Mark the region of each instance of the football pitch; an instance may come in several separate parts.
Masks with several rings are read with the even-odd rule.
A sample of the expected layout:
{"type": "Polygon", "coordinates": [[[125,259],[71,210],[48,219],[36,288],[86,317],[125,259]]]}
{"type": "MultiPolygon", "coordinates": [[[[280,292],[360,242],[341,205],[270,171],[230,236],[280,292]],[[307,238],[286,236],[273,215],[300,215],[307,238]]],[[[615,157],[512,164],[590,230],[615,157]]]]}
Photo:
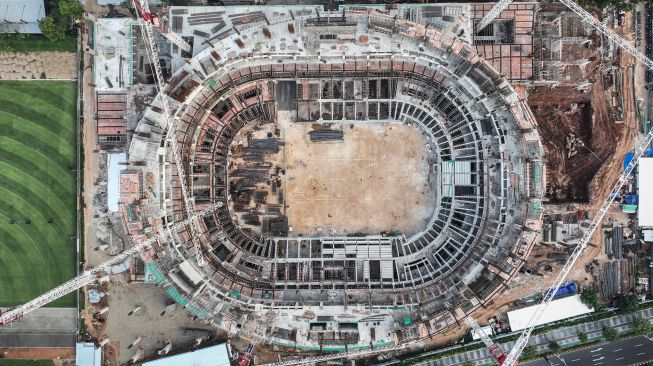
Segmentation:
{"type": "MultiPolygon", "coordinates": [[[[76,261],[75,227],[76,213],[76,187],[75,180],[76,158],[76,100],[77,84],[73,82],[43,81],[0,81],[0,307],[9,307],[23,303],[74,277],[76,261]]],[[[70,294],[53,302],[48,306],[71,307],[75,306],[74,294],[70,294]]]]}

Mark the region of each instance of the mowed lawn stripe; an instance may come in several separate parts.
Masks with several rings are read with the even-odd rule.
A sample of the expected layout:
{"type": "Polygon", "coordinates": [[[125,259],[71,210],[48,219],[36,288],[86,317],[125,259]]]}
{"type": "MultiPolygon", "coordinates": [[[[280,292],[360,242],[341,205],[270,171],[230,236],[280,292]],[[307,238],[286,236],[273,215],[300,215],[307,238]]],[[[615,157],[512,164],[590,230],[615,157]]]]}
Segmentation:
{"type": "Polygon", "coordinates": [[[40,212],[31,213],[31,215],[39,215],[44,214],[49,217],[53,217],[57,219],[59,223],[64,223],[69,222],[68,215],[71,207],[66,205],[58,194],[50,190],[47,186],[24,171],[19,170],[12,166],[0,160],[0,185],[7,188],[16,193],[24,198],[29,198],[28,202],[30,202],[34,208],[40,212]],[[50,196],[44,196],[40,193],[46,191],[53,194],[50,196]]]}
{"type": "Polygon", "coordinates": [[[0,111],[0,121],[13,121],[10,123],[4,123],[0,122],[0,135],[17,141],[21,141],[25,144],[30,145],[32,149],[36,149],[56,160],[57,164],[65,166],[69,166],[75,162],[68,157],[74,154],[74,147],[62,143],[65,139],[60,132],[56,134],[48,130],[29,120],[25,120],[18,116],[11,114],[7,114],[0,111]]]}
{"type": "Polygon", "coordinates": [[[50,155],[47,155],[24,144],[19,141],[10,140],[5,137],[0,136],[0,160],[8,163],[14,166],[19,166],[24,167],[33,176],[43,182],[51,185],[51,190],[58,192],[66,192],[72,183],[74,185],[74,177],[72,172],[63,168],[52,159],[50,155]]]}
{"type": "Polygon", "coordinates": [[[73,132],[69,126],[60,126],[57,122],[57,118],[69,118],[65,109],[60,109],[62,106],[48,104],[32,98],[27,98],[18,93],[14,93],[0,96],[0,102],[3,106],[3,111],[13,114],[17,116],[22,116],[24,119],[33,121],[42,126],[56,133],[62,130],[67,133],[73,132]],[[24,105],[25,102],[33,103],[33,105],[24,105]]]}
{"type": "MultiPolygon", "coordinates": [[[[67,114],[74,114],[76,110],[76,82],[50,82],[46,81],[38,82],[6,81],[1,81],[4,90],[11,89],[7,94],[3,92],[1,97],[6,100],[14,100],[18,103],[28,108],[35,108],[29,99],[42,105],[47,104],[67,114]],[[15,99],[16,95],[20,95],[22,98],[15,99]]],[[[45,108],[44,110],[48,115],[51,111],[45,108]]],[[[67,128],[70,126],[63,126],[62,127],[67,128]]]]}
{"type": "MultiPolygon", "coordinates": [[[[22,81],[0,81],[0,166],[0,306],[14,306],[25,302],[75,276],[75,204],[76,200],[74,172],[76,155],[76,84],[71,82],[22,81]]],[[[74,295],[69,295],[49,305],[73,307],[75,303],[74,295]]]]}

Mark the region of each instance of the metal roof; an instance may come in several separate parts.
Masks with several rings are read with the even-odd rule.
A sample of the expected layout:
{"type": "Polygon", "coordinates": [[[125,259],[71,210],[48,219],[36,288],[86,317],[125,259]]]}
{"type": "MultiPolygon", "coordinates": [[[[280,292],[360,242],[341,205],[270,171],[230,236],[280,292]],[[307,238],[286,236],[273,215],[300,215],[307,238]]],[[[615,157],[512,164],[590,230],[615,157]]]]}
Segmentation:
{"type": "Polygon", "coordinates": [[[178,366],[182,365],[187,366],[230,366],[230,362],[229,355],[226,344],[221,344],[213,346],[180,354],[148,362],[143,363],[142,366],[178,366]]]}
{"type": "Polygon", "coordinates": [[[96,348],[93,343],[76,343],[76,366],[101,366],[101,362],[102,354],[101,348],[96,348]]]}
{"type": "Polygon", "coordinates": [[[41,33],[38,23],[41,19],[45,17],[45,13],[44,0],[0,0],[0,33],[41,33]]]}

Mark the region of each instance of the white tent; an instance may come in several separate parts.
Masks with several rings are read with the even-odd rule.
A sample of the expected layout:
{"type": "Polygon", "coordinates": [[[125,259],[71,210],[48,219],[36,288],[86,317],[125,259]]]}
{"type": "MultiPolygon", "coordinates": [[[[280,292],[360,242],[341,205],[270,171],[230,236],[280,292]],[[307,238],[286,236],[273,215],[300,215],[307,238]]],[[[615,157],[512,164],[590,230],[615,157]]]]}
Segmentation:
{"type": "MultiPolygon", "coordinates": [[[[580,295],[575,295],[552,301],[539,319],[536,325],[540,325],[577,316],[593,312],[595,310],[588,307],[580,301],[580,295]]],[[[512,311],[507,313],[510,325],[512,331],[519,331],[525,329],[533,316],[539,304],[512,311]]]]}

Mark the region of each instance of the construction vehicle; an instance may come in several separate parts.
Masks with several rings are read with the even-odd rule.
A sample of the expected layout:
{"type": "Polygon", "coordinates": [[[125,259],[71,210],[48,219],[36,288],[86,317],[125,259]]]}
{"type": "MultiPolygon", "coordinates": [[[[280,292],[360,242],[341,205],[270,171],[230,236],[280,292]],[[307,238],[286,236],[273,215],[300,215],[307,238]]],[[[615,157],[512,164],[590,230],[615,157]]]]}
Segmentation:
{"type": "MultiPolygon", "coordinates": [[[[523,331],[521,335],[501,365],[514,365],[528,342],[530,336],[540,318],[561,287],[566,283],[565,279],[590,242],[592,235],[598,227],[615,199],[632,174],[640,159],[648,149],[653,139],[653,128],[634,149],[633,156],[614,185],[612,190],[597,213],[567,261],[559,273],[552,287],[546,294],[537,308],[527,327],[523,331]]],[[[616,45],[645,65],[648,69],[653,70],[653,62],[644,54],[590,14],[572,0],[559,0],[566,6],[616,45]]],[[[483,30],[487,26],[505,9],[509,6],[512,0],[501,0],[483,17],[477,27],[477,31],[483,30]]]]}
{"type": "MultiPolygon", "coordinates": [[[[465,320],[466,324],[471,327],[473,333],[480,337],[483,342],[486,346],[491,356],[497,361],[499,365],[503,365],[507,357],[504,351],[501,346],[493,342],[485,332],[481,330],[477,322],[471,317],[467,317],[465,320]]],[[[517,361],[512,364],[517,366],[517,361]]]]}
{"type": "Polygon", "coordinates": [[[253,344],[249,344],[245,352],[240,354],[238,358],[235,362],[237,366],[249,366],[250,363],[252,359],[254,346],[253,344]]]}

